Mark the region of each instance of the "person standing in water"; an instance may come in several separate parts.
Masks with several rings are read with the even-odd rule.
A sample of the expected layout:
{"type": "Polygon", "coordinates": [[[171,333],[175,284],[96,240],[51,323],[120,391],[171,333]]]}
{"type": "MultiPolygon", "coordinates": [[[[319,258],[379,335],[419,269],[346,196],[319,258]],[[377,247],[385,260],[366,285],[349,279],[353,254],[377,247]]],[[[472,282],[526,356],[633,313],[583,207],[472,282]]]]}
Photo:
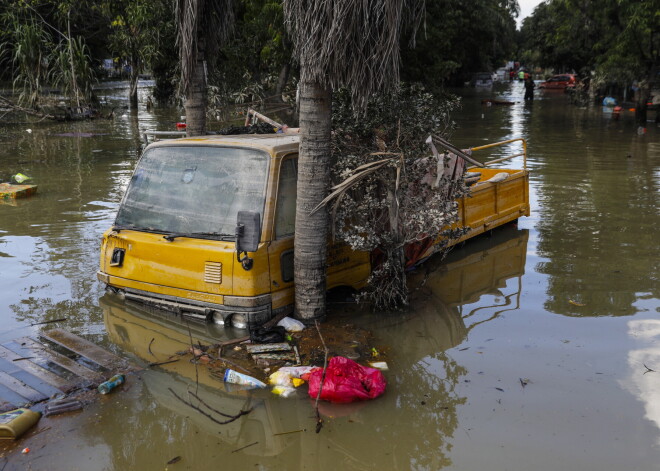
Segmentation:
{"type": "Polygon", "coordinates": [[[524,83],[525,91],[524,100],[526,101],[531,100],[529,101],[533,100],[534,95],[534,91],[535,85],[531,75],[529,75],[525,78],[524,83]]]}

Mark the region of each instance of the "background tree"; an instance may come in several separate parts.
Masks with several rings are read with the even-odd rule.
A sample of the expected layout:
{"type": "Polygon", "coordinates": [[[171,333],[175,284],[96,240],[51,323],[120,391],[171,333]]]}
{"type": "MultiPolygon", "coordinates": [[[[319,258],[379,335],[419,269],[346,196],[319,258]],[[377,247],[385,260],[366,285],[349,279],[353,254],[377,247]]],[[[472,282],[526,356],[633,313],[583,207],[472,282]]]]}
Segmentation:
{"type": "Polygon", "coordinates": [[[106,11],[111,19],[112,33],[110,37],[110,45],[121,65],[127,65],[129,69],[129,103],[131,108],[135,109],[138,105],[138,86],[139,74],[145,71],[146,66],[151,64],[158,55],[160,44],[160,31],[163,11],[170,11],[167,1],[135,0],[114,0],[105,4],[106,11]]]}
{"type": "Polygon", "coordinates": [[[325,317],[326,268],[328,229],[328,215],[322,210],[310,216],[310,212],[326,197],[330,181],[331,155],[330,143],[331,121],[331,94],[333,89],[345,87],[349,90],[356,109],[364,109],[370,95],[398,84],[399,78],[400,52],[399,47],[404,24],[409,23],[415,27],[420,22],[422,10],[420,2],[400,0],[373,0],[368,2],[309,0],[284,0],[285,20],[294,45],[294,54],[300,66],[300,83],[299,87],[301,144],[299,150],[294,262],[295,296],[296,316],[308,321],[325,317]]]}
{"type": "Polygon", "coordinates": [[[427,0],[424,26],[413,49],[403,44],[402,77],[405,81],[422,83],[431,90],[436,91],[446,83],[461,84],[477,72],[491,71],[499,67],[511,58],[516,47],[515,38],[516,26],[515,19],[518,15],[518,4],[516,0],[427,0]]]}
{"type": "Polygon", "coordinates": [[[82,101],[89,103],[93,97],[92,87],[96,80],[89,49],[76,22],[77,16],[89,6],[88,2],[80,2],[79,9],[74,11],[73,4],[67,0],[31,3],[27,2],[15,2],[0,15],[1,32],[3,41],[0,56],[11,63],[14,88],[20,90],[18,101],[34,108],[38,107],[40,99],[48,90],[47,86],[58,87],[71,99],[73,106],[80,108],[82,101]]]}
{"type": "Polygon", "coordinates": [[[207,69],[211,68],[219,50],[219,44],[227,38],[234,22],[234,16],[232,8],[233,0],[177,0],[175,11],[179,52],[181,78],[180,83],[180,92],[184,99],[187,123],[187,136],[206,134],[207,88],[208,83],[207,69]]]}
{"type": "Polygon", "coordinates": [[[586,77],[594,77],[597,82],[615,84],[624,89],[636,83],[637,117],[641,126],[646,124],[646,105],[651,83],[657,79],[660,50],[660,15],[658,0],[602,0],[598,2],[586,0],[550,0],[539,5],[530,17],[524,20],[521,32],[521,49],[526,58],[535,58],[537,65],[561,71],[575,71],[586,77]]]}

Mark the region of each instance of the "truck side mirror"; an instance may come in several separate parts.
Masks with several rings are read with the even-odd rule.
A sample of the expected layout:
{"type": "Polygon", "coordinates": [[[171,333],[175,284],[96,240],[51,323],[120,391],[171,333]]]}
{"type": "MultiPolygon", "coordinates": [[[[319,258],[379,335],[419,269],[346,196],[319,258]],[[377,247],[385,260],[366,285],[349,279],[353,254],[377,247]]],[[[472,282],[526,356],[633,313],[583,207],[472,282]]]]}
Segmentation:
{"type": "Polygon", "coordinates": [[[256,212],[243,211],[239,211],[237,216],[236,235],[236,245],[237,259],[242,265],[245,270],[249,270],[252,268],[253,260],[247,256],[247,252],[257,252],[261,236],[260,214],[256,212]],[[243,258],[240,254],[244,254],[243,258]]]}

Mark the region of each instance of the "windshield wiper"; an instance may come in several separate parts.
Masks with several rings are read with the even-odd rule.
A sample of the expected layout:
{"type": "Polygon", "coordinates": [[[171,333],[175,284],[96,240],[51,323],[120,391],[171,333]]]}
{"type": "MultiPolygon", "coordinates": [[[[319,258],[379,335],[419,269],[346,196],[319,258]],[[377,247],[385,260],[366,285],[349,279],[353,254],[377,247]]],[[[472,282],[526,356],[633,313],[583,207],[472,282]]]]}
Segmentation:
{"type": "Polygon", "coordinates": [[[159,233],[165,232],[158,229],[146,227],[142,227],[130,225],[130,226],[115,225],[110,228],[114,231],[119,232],[123,230],[128,230],[142,232],[157,233],[161,232],[159,233]]]}
{"type": "Polygon", "coordinates": [[[170,233],[162,237],[166,240],[171,241],[177,238],[182,237],[192,238],[213,239],[218,238],[221,240],[228,240],[227,238],[231,238],[229,240],[233,240],[235,238],[235,234],[231,234],[212,232],[195,232],[191,233],[170,233]]]}

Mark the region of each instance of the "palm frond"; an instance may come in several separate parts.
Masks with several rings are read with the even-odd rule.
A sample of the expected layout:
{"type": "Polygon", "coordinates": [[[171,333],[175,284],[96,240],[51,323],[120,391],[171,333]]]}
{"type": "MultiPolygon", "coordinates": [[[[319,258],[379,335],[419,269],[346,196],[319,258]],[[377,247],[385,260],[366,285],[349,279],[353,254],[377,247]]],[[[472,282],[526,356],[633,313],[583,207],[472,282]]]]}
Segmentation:
{"type": "Polygon", "coordinates": [[[220,44],[229,36],[234,23],[233,0],[176,0],[175,10],[177,30],[177,39],[181,68],[180,92],[186,97],[194,74],[196,61],[201,49],[207,60],[214,58],[218,51],[220,44]]]}
{"type": "Polygon", "coordinates": [[[334,89],[345,87],[351,90],[353,102],[360,108],[364,108],[370,95],[377,90],[386,90],[399,83],[400,52],[399,45],[405,27],[409,25],[413,39],[424,12],[424,0],[284,0],[283,4],[286,24],[294,44],[294,51],[301,65],[301,81],[313,81],[334,89]]]}

